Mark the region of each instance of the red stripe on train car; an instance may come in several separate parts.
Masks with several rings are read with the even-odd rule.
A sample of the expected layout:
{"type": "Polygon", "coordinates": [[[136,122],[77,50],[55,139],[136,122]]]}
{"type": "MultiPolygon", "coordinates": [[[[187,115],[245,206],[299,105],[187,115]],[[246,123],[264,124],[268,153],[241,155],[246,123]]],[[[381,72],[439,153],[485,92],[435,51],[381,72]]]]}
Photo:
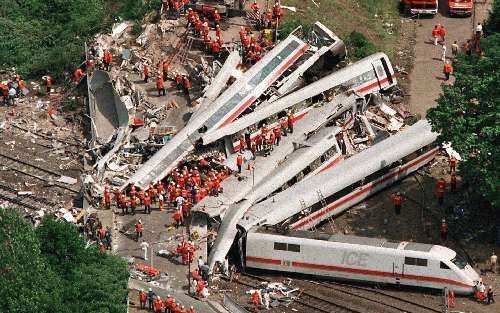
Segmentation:
{"type": "Polygon", "coordinates": [[[375,187],[392,178],[395,176],[400,174],[415,165],[427,159],[432,157],[437,150],[437,148],[434,148],[420,157],[414,160],[405,166],[394,172],[385,176],[380,179],[368,184],[364,185],[361,190],[350,194],[340,199],[335,202],[330,206],[312,215],[302,222],[292,227],[292,229],[297,229],[319,218],[327,213],[348,202],[370,191],[375,187]]]}
{"type": "MultiPolygon", "coordinates": [[[[248,107],[257,99],[253,96],[248,100],[241,106],[232,114],[219,126],[218,127],[219,129],[225,126],[230,123],[236,118],[248,107]]],[[[294,62],[308,49],[308,45],[305,45],[305,46],[294,54],[278,71],[274,76],[273,74],[273,81],[279,77],[290,65],[294,62]]]]}
{"type": "MultiPolygon", "coordinates": [[[[370,276],[387,277],[398,277],[402,279],[433,282],[447,284],[451,284],[456,285],[462,287],[469,287],[467,288],[474,287],[458,281],[449,279],[429,276],[413,275],[412,274],[396,275],[390,272],[381,271],[364,269],[352,268],[338,266],[319,264],[292,261],[291,263],[292,267],[297,267],[301,268],[314,269],[337,272],[351,273],[370,276]]],[[[247,256],[247,261],[266,264],[272,264],[281,265],[281,260],[266,258],[247,256]]]]}

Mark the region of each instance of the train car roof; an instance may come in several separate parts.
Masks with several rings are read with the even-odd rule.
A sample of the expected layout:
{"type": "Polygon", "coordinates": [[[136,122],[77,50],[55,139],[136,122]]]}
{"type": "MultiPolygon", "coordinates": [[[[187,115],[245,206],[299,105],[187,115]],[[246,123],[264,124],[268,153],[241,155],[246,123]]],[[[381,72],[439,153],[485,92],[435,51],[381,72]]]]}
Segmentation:
{"type": "Polygon", "coordinates": [[[301,230],[289,232],[285,234],[279,233],[274,230],[274,228],[265,227],[261,227],[254,230],[255,233],[270,234],[288,237],[309,239],[350,244],[369,246],[392,249],[398,249],[410,251],[426,252],[430,252],[436,246],[432,244],[417,243],[415,242],[402,242],[390,241],[384,238],[376,238],[338,234],[334,234],[332,235],[325,233],[306,231],[301,230]]]}
{"type": "Polygon", "coordinates": [[[344,161],[333,169],[299,182],[287,189],[255,205],[246,212],[244,217],[238,222],[239,226],[247,230],[256,225],[275,225],[303,210],[302,201],[309,205],[318,202],[318,189],[325,198],[329,196],[412,153],[412,152],[433,142],[438,135],[431,130],[431,125],[425,120],[421,120],[402,131],[358,153],[344,161]]]}

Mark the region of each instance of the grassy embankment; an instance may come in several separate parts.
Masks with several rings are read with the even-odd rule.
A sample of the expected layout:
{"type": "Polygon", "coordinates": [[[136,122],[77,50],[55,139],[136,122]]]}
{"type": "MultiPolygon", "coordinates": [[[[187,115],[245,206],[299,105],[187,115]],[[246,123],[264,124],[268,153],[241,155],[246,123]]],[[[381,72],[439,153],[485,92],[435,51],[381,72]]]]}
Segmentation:
{"type": "Polygon", "coordinates": [[[394,58],[399,37],[398,27],[400,17],[398,7],[398,1],[394,0],[316,0],[319,5],[318,9],[311,0],[287,0],[282,3],[287,6],[294,6],[298,9],[296,13],[286,10],[283,29],[288,31],[299,25],[312,25],[315,21],[319,21],[328,27],[346,42],[350,50],[350,55],[354,60],[377,51],[383,51],[392,59],[394,58]],[[365,43],[362,37],[358,33],[362,33],[367,40],[365,43]],[[387,27],[387,24],[393,24],[393,27],[387,27]]]}

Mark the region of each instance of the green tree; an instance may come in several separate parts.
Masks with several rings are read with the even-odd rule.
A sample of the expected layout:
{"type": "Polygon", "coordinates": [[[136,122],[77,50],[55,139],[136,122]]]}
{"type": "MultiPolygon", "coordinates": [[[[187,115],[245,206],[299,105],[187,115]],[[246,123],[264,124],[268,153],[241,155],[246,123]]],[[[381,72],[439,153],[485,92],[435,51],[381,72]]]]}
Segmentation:
{"type": "Polygon", "coordinates": [[[126,311],[128,272],[127,264],[117,256],[101,253],[94,244],[87,248],[84,238],[79,235],[75,226],[62,221],[57,221],[50,217],[46,218],[36,230],[19,214],[7,209],[0,209],[0,312],[27,313],[71,313],[75,312],[88,313],[121,313],[126,311]]]}
{"type": "Polygon", "coordinates": [[[497,85],[500,81],[500,33],[494,33],[481,41],[484,53],[483,57],[460,55],[454,69],[455,83],[451,85],[443,85],[443,95],[438,99],[438,106],[428,111],[428,117],[435,130],[440,132],[439,142],[451,142],[453,147],[461,156],[464,160],[460,163],[459,173],[469,185],[472,192],[487,200],[497,211],[497,215],[500,215],[498,209],[500,202],[500,177],[499,173],[500,149],[500,89],[497,85]]]}
{"type": "Polygon", "coordinates": [[[45,259],[41,254],[40,245],[31,225],[21,216],[11,210],[0,208],[0,312],[20,313],[33,312],[57,312],[62,299],[61,281],[48,266],[45,259]]]}

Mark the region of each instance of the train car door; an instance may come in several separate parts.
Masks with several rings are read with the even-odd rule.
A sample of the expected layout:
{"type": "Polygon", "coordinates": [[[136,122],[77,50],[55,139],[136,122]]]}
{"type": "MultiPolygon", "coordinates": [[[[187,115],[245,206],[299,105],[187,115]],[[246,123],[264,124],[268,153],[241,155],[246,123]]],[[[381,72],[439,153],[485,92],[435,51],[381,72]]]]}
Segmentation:
{"type": "Polygon", "coordinates": [[[392,269],[392,283],[399,285],[404,275],[404,261],[399,256],[395,256],[393,260],[392,269]]]}
{"type": "Polygon", "coordinates": [[[380,91],[381,90],[383,89],[383,84],[385,80],[384,78],[386,77],[383,67],[382,63],[380,60],[376,60],[372,62],[372,67],[376,77],[380,91]]]}

